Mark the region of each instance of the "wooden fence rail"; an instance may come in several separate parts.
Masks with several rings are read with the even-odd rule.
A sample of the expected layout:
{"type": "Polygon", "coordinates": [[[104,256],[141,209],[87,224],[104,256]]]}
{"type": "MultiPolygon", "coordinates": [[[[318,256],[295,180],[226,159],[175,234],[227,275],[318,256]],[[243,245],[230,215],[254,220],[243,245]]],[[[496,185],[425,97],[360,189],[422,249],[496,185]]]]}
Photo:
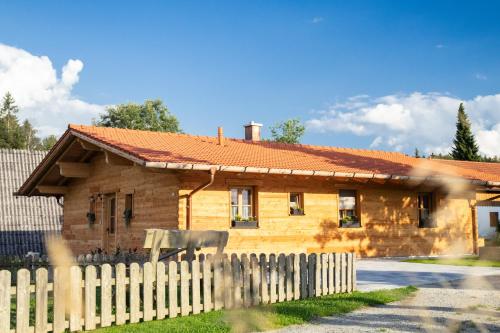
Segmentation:
{"type": "Polygon", "coordinates": [[[30,271],[22,268],[16,272],[16,285],[10,285],[13,278],[8,270],[0,270],[0,333],[54,332],[90,330],[100,327],[145,321],[183,316],[216,310],[295,300],[356,290],[356,271],[355,256],[351,253],[318,254],[261,255],[247,254],[216,257],[208,255],[190,262],[182,261],[159,262],[155,266],[148,262],[141,265],[132,262],[129,267],[122,263],[115,265],[59,267],[55,268],[52,283],[48,280],[47,268],[36,269],[35,284],[31,284],[30,271]]]}

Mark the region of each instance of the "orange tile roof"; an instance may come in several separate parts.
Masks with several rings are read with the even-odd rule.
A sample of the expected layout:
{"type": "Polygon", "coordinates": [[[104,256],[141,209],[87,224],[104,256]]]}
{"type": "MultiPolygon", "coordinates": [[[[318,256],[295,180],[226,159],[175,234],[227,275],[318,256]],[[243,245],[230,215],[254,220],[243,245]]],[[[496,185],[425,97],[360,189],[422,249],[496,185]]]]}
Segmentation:
{"type": "Polygon", "coordinates": [[[297,144],[285,144],[265,141],[257,142],[226,138],[223,146],[219,145],[216,137],[122,129],[77,125],[70,125],[69,130],[126,153],[146,162],[158,162],[171,163],[264,168],[345,173],[376,174],[407,176],[455,176],[471,179],[496,182],[500,181],[500,164],[486,163],[461,163],[439,160],[419,159],[397,152],[343,148],[297,144]]]}

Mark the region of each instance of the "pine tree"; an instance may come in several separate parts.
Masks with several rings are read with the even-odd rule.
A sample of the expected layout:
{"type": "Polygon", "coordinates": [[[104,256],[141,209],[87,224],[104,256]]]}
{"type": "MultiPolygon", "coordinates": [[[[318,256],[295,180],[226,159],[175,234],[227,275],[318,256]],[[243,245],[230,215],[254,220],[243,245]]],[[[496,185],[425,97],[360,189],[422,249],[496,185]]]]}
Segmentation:
{"type": "Polygon", "coordinates": [[[421,156],[420,157],[420,153],[418,149],[419,148],[415,148],[414,155],[415,158],[420,158],[421,156]]]}
{"type": "Polygon", "coordinates": [[[454,145],[452,149],[451,156],[456,160],[476,161],[480,160],[479,148],[475,141],[474,135],[472,134],[470,122],[464,108],[463,103],[461,103],[458,110],[456,128],[456,132],[454,140],[454,145]]]}
{"type": "Polygon", "coordinates": [[[3,100],[2,107],[0,110],[0,118],[1,118],[5,121],[8,134],[12,129],[17,121],[16,113],[17,114],[19,110],[19,109],[17,105],[15,105],[15,101],[10,92],[7,92],[4,97],[3,100]]]}

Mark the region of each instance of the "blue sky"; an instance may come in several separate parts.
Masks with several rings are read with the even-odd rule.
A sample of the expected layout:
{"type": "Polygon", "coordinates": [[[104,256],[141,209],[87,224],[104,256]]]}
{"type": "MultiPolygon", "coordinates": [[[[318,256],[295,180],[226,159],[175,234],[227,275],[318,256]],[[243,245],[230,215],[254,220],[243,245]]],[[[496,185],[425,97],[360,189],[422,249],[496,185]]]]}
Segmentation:
{"type": "Polygon", "coordinates": [[[57,73],[58,83],[52,82],[50,98],[64,98],[53,103],[61,106],[55,111],[45,102],[18,94],[24,116],[33,120],[42,133],[60,132],[67,122],[88,122],[103,106],[131,101],[140,102],[148,98],[161,98],[179,118],[185,133],[215,135],[217,126],[222,125],[227,136],[242,137],[242,123],[252,120],[264,123],[265,128],[279,121],[297,116],[309,125],[303,143],[409,151],[417,147],[425,151],[444,152],[449,149],[458,103],[464,100],[483,152],[490,155],[500,155],[500,91],[500,2],[486,1],[218,1],[211,2],[121,1],[29,1],[16,1],[0,4],[0,43],[9,48],[0,53],[0,90],[22,90],[24,81],[43,81],[32,90],[45,84],[36,70],[2,79],[1,73],[9,70],[9,57],[35,59],[46,56],[57,73]],[[65,81],[65,93],[54,93],[68,59],[78,59],[84,67],[75,65],[72,80],[65,81]],[[76,100],[79,109],[71,113],[76,100]],[[19,82],[15,88],[10,87],[11,82],[19,82]]]}

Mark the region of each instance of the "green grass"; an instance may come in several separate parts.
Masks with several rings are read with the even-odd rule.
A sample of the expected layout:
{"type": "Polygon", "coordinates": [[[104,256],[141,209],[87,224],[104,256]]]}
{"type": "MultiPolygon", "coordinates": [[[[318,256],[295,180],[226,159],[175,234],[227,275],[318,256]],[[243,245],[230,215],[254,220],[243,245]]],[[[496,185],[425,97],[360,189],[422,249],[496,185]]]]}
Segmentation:
{"type": "Polygon", "coordinates": [[[418,289],[410,286],[404,288],[367,292],[355,292],[351,294],[339,294],[262,306],[249,309],[221,311],[217,311],[170,319],[98,329],[93,333],[140,332],[207,332],[238,332],[238,333],[267,330],[297,324],[302,324],[310,321],[314,318],[347,313],[365,306],[374,306],[400,300],[408,296],[418,289]]]}
{"type": "Polygon", "coordinates": [[[408,259],[403,261],[406,262],[418,263],[429,264],[437,264],[459,266],[469,266],[492,267],[500,267],[500,261],[486,260],[481,260],[477,257],[464,257],[462,258],[440,258],[418,259],[408,259]]]}

